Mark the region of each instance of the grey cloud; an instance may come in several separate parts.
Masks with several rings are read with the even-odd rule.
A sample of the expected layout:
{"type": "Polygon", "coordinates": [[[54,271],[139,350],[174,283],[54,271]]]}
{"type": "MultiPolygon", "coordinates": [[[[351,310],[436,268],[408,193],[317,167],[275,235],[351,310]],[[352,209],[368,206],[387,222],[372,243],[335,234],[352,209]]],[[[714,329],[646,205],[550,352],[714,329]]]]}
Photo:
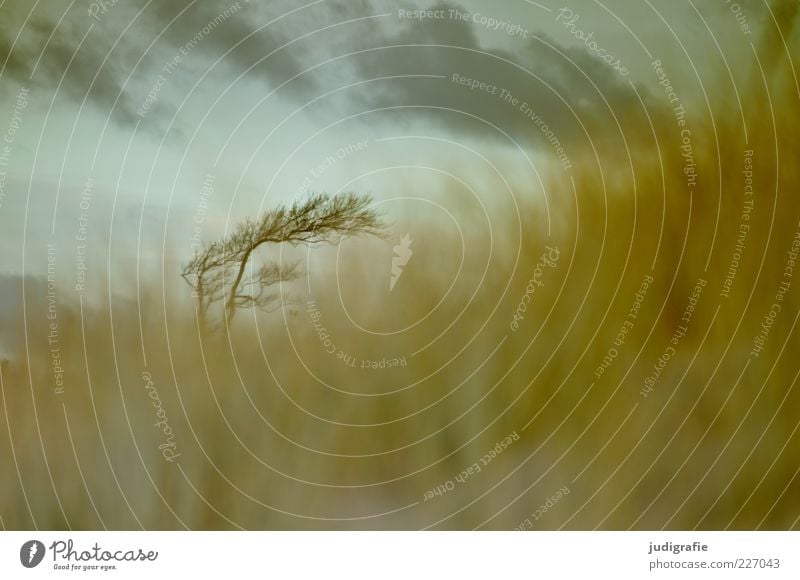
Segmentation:
{"type": "MultiPolygon", "coordinates": [[[[0,22],[0,60],[7,62],[2,71],[3,85],[8,86],[10,81],[51,91],[60,90],[55,102],[65,98],[71,102],[80,102],[86,97],[89,103],[98,107],[102,113],[109,114],[113,110],[114,119],[124,125],[135,124],[137,100],[134,94],[122,89],[123,83],[139,55],[123,40],[112,50],[113,42],[122,29],[122,20],[110,17],[99,25],[88,15],[86,2],[76,2],[70,7],[69,2],[58,0],[40,2],[29,17],[28,6],[3,7],[0,22]],[[12,44],[18,33],[19,37],[12,50],[12,44]]],[[[132,5],[119,10],[130,10],[132,5]]]]}
{"type": "MultiPolygon", "coordinates": [[[[561,47],[531,26],[527,26],[534,38],[505,40],[504,48],[486,47],[477,35],[478,25],[457,20],[408,21],[397,18],[397,3],[382,0],[328,1],[289,15],[239,43],[265,23],[298,8],[295,2],[248,3],[240,0],[238,11],[213,28],[169,78],[170,86],[147,114],[146,126],[162,126],[174,113],[175,100],[220,56],[232,49],[213,78],[217,88],[250,68],[245,82],[274,88],[291,79],[278,93],[278,98],[301,104],[350,82],[401,75],[441,75],[446,79],[412,78],[377,81],[325,98],[308,112],[334,119],[368,109],[413,105],[432,107],[380,114],[376,119],[391,126],[407,119],[424,121],[462,136],[503,138],[494,129],[465,115],[445,112],[440,108],[453,108],[485,119],[527,143],[538,135],[517,109],[494,96],[450,82],[454,73],[492,84],[529,103],[565,142],[581,138],[581,130],[566,104],[578,111],[584,123],[614,126],[600,94],[618,111],[635,112],[640,106],[630,86],[606,65],[580,49],[561,47]],[[329,58],[359,51],[366,51],[313,69],[329,58]],[[545,43],[551,43],[575,61],[577,69],[545,43]],[[336,26],[341,22],[385,13],[390,15],[336,26]]],[[[97,73],[88,101],[124,127],[140,121],[136,113],[164,65],[206,25],[235,3],[124,1],[111,7],[98,24],[86,13],[88,3],[76,2],[58,27],[43,54],[32,83],[54,88],[69,65],[62,87],[69,99],[82,100],[97,73]],[[143,12],[103,65],[115,39],[145,5],[143,12]],[[162,35],[122,90],[122,85],[155,36],[162,35]],[[76,47],[92,22],[94,26],[78,52],[76,47]]],[[[43,48],[69,3],[65,0],[49,0],[36,9],[12,53],[9,45],[27,16],[27,7],[3,8],[4,17],[0,22],[0,59],[9,58],[2,75],[25,83],[43,48]]],[[[453,3],[438,3],[429,9],[464,9],[453,3]]]]}
{"type": "MultiPolygon", "coordinates": [[[[211,61],[250,33],[259,19],[245,12],[257,13],[258,7],[243,0],[227,3],[210,3],[182,0],[175,2],[148,2],[144,0],[120,0],[92,18],[87,11],[92,2],[84,1],[71,3],[66,0],[44,0],[29,15],[29,6],[11,5],[0,8],[0,63],[5,62],[0,74],[6,91],[11,95],[10,81],[53,91],[60,89],[59,97],[74,102],[87,101],[122,126],[132,126],[142,118],[137,113],[169,61],[181,54],[181,48],[194,41],[189,59],[184,57],[177,70],[167,75],[170,87],[164,91],[156,106],[146,112],[146,126],[163,125],[175,112],[175,99],[165,98],[165,94],[180,95],[205,69],[211,61]],[[228,17],[220,18],[220,13],[231,8],[228,17]],[[202,34],[204,27],[214,32],[202,34]],[[147,48],[158,35],[154,47],[147,48]]],[[[255,53],[254,45],[258,44],[258,50],[270,50],[264,34],[233,53],[226,63],[244,65],[241,56],[255,53]]],[[[292,54],[288,52],[271,61],[277,74],[283,68],[291,71],[295,65],[292,54]]]]}
{"type": "MultiPolygon", "coordinates": [[[[473,117],[487,120],[523,143],[542,144],[542,135],[519,109],[524,101],[556,132],[563,143],[582,138],[582,129],[569,107],[590,130],[598,127],[618,130],[608,107],[629,123],[642,108],[630,84],[606,64],[579,48],[565,48],[530,25],[530,38],[501,39],[504,49],[486,45],[478,35],[480,27],[472,22],[454,19],[411,21],[398,18],[397,3],[380,0],[359,3],[327,2],[300,18],[291,18],[279,29],[277,43],[299,39],[290,47],[294,58],[289,61],[264,61],[254,72],[253,78],[275,86],[295,75],[301,75],[281,89],[282,97],[300,105],[320,95],[351,83],[384,77],[396,78],[362,84],[319,101],[309,112],[329,121],[368,110],[411,106],[415,109],[396,109],[364,118],[370,123],[383,122],[389,127],[419,120],[465,137],[506,139],[499,131],[473,117]],[[507,90],[520,101],[515,107],[499,97],[451,82],[454,73],[507,90]],[[335,24],[382,13],[389,16],[366,19],[341,26],[335,24]],[[330,64],[318,65],[341,55],[330,64]],[[422,75],[445,77],[440,79],[426,78],[422,75]],[[445,108],[466,113],[446,112],[445,108]]],[[[262,44],[256,43],[241,51],[232,62],[243,68],[264,56],[257,51],[262,44]]],[[[425,6],[432,10],[465,10],[453,2],[425,6]]]]}

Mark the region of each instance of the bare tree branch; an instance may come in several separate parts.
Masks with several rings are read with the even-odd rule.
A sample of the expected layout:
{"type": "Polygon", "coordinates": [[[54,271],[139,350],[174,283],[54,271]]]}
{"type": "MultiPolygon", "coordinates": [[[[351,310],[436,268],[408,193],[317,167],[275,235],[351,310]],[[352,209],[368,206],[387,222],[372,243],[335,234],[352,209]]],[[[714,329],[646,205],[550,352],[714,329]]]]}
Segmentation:
{"type": "Polygon", "coordinates": [[[249,218],[238,224],[225,239],[207,244],[183,267],[182,276],[193,289],[193,296],[197,298],[201,321],[206,321],[210,306],[224,300],[226,318],[230,321],[238,308],[255,307],[267,310],[280,298],[280,292],[268,291],[271,287],[299,276],[299,263],[285,264],[267,263],[254,270],[250,262],[257,249],[266,244],[314,245],[323,244],[336,244],[346,237],[364,235],[384,237],[384,224],[379,213],[371,207],[372,197],[346,193],[332,196],[325,194],[315,194],[288,207],[282,206],[266,212],[257,221],[249,218]]]}

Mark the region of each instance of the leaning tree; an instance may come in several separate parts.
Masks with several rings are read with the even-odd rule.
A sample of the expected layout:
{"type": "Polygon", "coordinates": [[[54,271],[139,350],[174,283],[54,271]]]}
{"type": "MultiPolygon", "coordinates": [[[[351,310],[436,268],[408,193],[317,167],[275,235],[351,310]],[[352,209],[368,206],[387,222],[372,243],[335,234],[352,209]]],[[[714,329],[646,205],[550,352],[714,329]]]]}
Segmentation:
{"type": "Polygon", "coordinates": [[[271,261],[254,264],[254,255],[259,248],[267,244],[314,245],[325,243],[336,244],[346,237],[364,235],[383,236],[384,226],[380,215],[372,206],[372,197],[348,193],[335,195],[314,194],[289,206],[281,206],[266,212],[256,220],[249,218],[238,224],[228,236],[221,240],[205,244],[183,268],[182,276],[193,289],[193,296],[197,298],[199,317],[204,327],[212,304],[224,302],[225,317],[229,323],[239,308],[252,307],[268,310],[281,296],[273,287],[283,282],[296,278],[299,274],[299,262],[281,264],[271,261]]]}

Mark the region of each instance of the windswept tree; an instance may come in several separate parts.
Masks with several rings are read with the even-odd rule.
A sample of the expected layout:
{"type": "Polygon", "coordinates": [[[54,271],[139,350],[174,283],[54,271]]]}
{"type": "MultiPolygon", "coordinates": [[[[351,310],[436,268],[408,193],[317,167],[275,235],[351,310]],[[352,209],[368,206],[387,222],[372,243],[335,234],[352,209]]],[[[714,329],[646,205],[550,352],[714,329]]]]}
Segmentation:
{"type": "Polygon", "coordinates": [[[290,206],[282,206],[266,212],[257,221],[249,218],[238,224],[226,238],[205,245],[183,268],[182,276],[193,289],[193,294],[197,299],[201,323],[205,326],[211,306],[224,301],[225,318],[230,322],[239,308],[254,307],[267,310],[280,298],[280,290],[273,287],[299,276],[299,262],[281,264],[271,261],[255,265],[254,260],[257,249],[268,244],[313,245],[326,243],[337,244],[345,237],[364,235],[384,236],[384,226],[380,215],[372,206],[372,197],[348,193],[335,195],[315,194],[290,206]]]}

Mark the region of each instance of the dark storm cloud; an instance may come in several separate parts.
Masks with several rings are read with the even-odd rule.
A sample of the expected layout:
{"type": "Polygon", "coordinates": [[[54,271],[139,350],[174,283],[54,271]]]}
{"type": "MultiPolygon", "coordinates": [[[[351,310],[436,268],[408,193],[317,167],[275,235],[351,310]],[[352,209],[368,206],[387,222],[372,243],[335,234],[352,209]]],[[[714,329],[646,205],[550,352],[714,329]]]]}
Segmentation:
{"type": "MultiPolygon", "coordinates": [[[[157,103],[146,111],[148,123],[160,124],[174,114],[176,102],[213,61],[230,51],[212,77],[217,93],[242,72],[248,86],[281,87],[276,97],[297,106],[347,84],[382,77],[396,77],[360,85],[320,101],[309,113],[335,119],[366,110],[407,106],[422,107],[382,113],[365,120],[395,124],[422,120],[459,135],[505,139],[489,125],[469,116],[478,116],[520,140],[538,136],[519,108],[524,101],[566,142],[583,134],[570,107],[587,123],[612,123],[604,98],[617,113],[634,111],[640,106],[626,79],[581,48],[564,49],[529,22],[516,23],[529,31],[528,38],[505,38],[497,31],[498,44],[485,45],[486,30],[471,21],[449,18],[414,21],[398,17],[398,3],[385,1],[327,1],[302,9],[296,2],[154,2],[121,0],[91,18],[88,1],[51,0],[39,4],[29,17],[29,6],[4,7],[0,27],[0,60],[7,60],[1,77],[54,90],[67,70],[60,88],[68,99],[80,102],[88,92],[88,101],[122,125],[131,126],[141,119],[141,107],[169,60],[190,48],[177,69],[169,73],[157,103]],[[454,75],[498,87],[494,95],[453,82],[454,75]],[[517,106],[501,99],[501,89],[518,99],[517,106]],[[350,53],[357,53],[322,66],[323,61],[350,53]],[[115,39],[130,25],[122,41],[113,47],[115,39]],[[20,39],[11,51],[11,44],[21,29],[20,39]],[[421,74],[445,77],[440,79],[423,78],[421,74]],[[158,36],[157,42],[145,55],[148,46],[158,36]],[[466,113],[446,112],[445,107],[466,113]],[[219,18],[228,9],[229,17],[219,18]]],[[[425,6],[438,11],[466,11],[454,2],[425,6]]]]}
{"type": "MultiPolygon", "coordinates": [[[[584,122],[611,119],[605,100],[615,112],[636,110],[638,102],[628,83],[604,63],[586,54],[583,50],[563,47],[546,35],[531,29],[527,38],[510,38],[505,42],[515,50],[488,47],[479,40],[474,23],[461,20],[432,20],[419,23],[399,21],[394,16],[385,27],[387,35],[378,43],[371,37],[366,43],[384,48],[353,57],[346,65],[354,68],[353,78],[370,78],[401,75],[441,75],[445,79],[389,80],[357,95],[355,101],[360,109],[405,105],[437,107],[423,112],[430,120],[458,133],[505,139],[489,122],[516,139],[541,137],[541,131],[531,131],[532,122],[525,115],[526,110],[535,111],[565,142],[580,136],[581,128],[576,115],[584,122]],[[469,115],[488,121],[483,123],[469,115]]],[[[452,10],[464,10],[453,4],[438,4],[431,8],[447,15],[452,10]]]]}
{"type": "MultiPolygon", "coordinates": [[[[144,117],[139,109],[156,86],[165,66],[179,58],[180,64],[165,73],[164,87],[159,87],[158,105],[145,110],[148,121],[165,121],[174,115],[176,102],[217,58],[226,55],[214,78],[220,91],[234,76],[249,70],[247,78],[274,87],[299,74],[327,50],[318,43],[296,42],[284,49],[279,48],[301,35],[356,13],[370,12],[366,2],[327,2],[304,9],[294,1],[252,2],[245,0],[218,1],[178,0],[163,2],[143,0],[77,0],[44,0],[35,6],[24,4],[4,5],[0,10],[0,77],[8,94],[12,94],[9,81],[59,92],[59,97],[78,103],[88,94],[87,101],[122,125],[131,126],[144,117]]],[[[314,92],[319,86],[313,75],[302,75],[291,84],[291,90],[314,92]]]]}
{"type": "MultiPolygon", "coordinates": [[[[175,100],[164,97],[169,91],[179,96],[203,72],[208,64],[253,31],[258,20],[252,15],[267,13],[244,0],[212,3],[183,0],[168,2],[150,2],[146,0],[90,1],[45,0],[34,6],[16,4],[0,9],[0,70],[4,88],[11,95],[10,82],[59,92],[59,98],[78,103],[85,99],[122,126],[131,126],[144,118],[141,108],[163,73],[165,77],[157,105],[145,110],[148,121],[164,122],[175,113],[175,100]],[[165,73],[164,67],[178,56],[180,64],[165,73]]],[[[263,33],[226,59],[226,64],[244,66],[254,53],[269,50],[270,43],[263,33]]],[[[276,74],[284,70],[293,71],[297,66],[292,53],[286,52],[271,60],[276,74]]]]}
{"type": "MultiPolygon", "coordinates": [[[[319,103],[315,110],[331,119],[374,109],[392,109],[376,116],[394,125],[409,120],[424,120],[461,136],[507,140],[493,125],[518,140],[543,142],[543,131],[531,130],[532,122],[524,112],[532,109],[565,142],[583,136],[582,123],[595,127],[605,124],[612,128],[615,122],[609,110],[629,117],[642,108],[628,80],[582,48],[566,48],[528,22],[509,23],[528,32],[512,37],[452,15],[467,12],[454,2],[425,6],[440,17],[416,20],[399,17],[397,2],[374,1],[328,11],[328,21],[321,19],[313,24],[320,31],[298,43],[304,66],[313,66],[339,55],[350,55],[303,74],[311,79],[304,83],[291,83],[281,91],[300,104],[332,89],[365,80],[384,78],[337,94],[319,103]],[[385,16],[324,29],[333,23],[381,13],[385,16]],[[489,46],[484,38],[496,33],[497,43],[489,46]],[[455,81],[470,78],[472,88],[455,81]],[[486,83],[484,91],[478,83],[486,83]]],[[[283,30],[284,39],[296,38],[311,28],[307,26],[288,27],[283,30]]],[[[299,62],[294,71],[304,70],[299,62]]],[[[263,70],[270,77],[268,63],[263,70]]]]}
{"type": "Polygon", "coordinates": [[[33,6],[16,4],[3,7],[0,22],[0,61],[6,62],[2,72],[3,85],[8,87],[10,79],[27,86],[45,87],[52,92],[58,87],[65,98],[80,102],[88,92],[88,101],[108,111],[119,96],[119,101],[116,114],[121,122],[135,122],[135,108],[129,96],[119,90],[133,56],[124,45],[115,50],[103,65],[113,43],[112,35],[98,27],[84,40],[92,21],[83,2],[76,2],[69,11],[69,2],[50,0],[33,6]]]}

